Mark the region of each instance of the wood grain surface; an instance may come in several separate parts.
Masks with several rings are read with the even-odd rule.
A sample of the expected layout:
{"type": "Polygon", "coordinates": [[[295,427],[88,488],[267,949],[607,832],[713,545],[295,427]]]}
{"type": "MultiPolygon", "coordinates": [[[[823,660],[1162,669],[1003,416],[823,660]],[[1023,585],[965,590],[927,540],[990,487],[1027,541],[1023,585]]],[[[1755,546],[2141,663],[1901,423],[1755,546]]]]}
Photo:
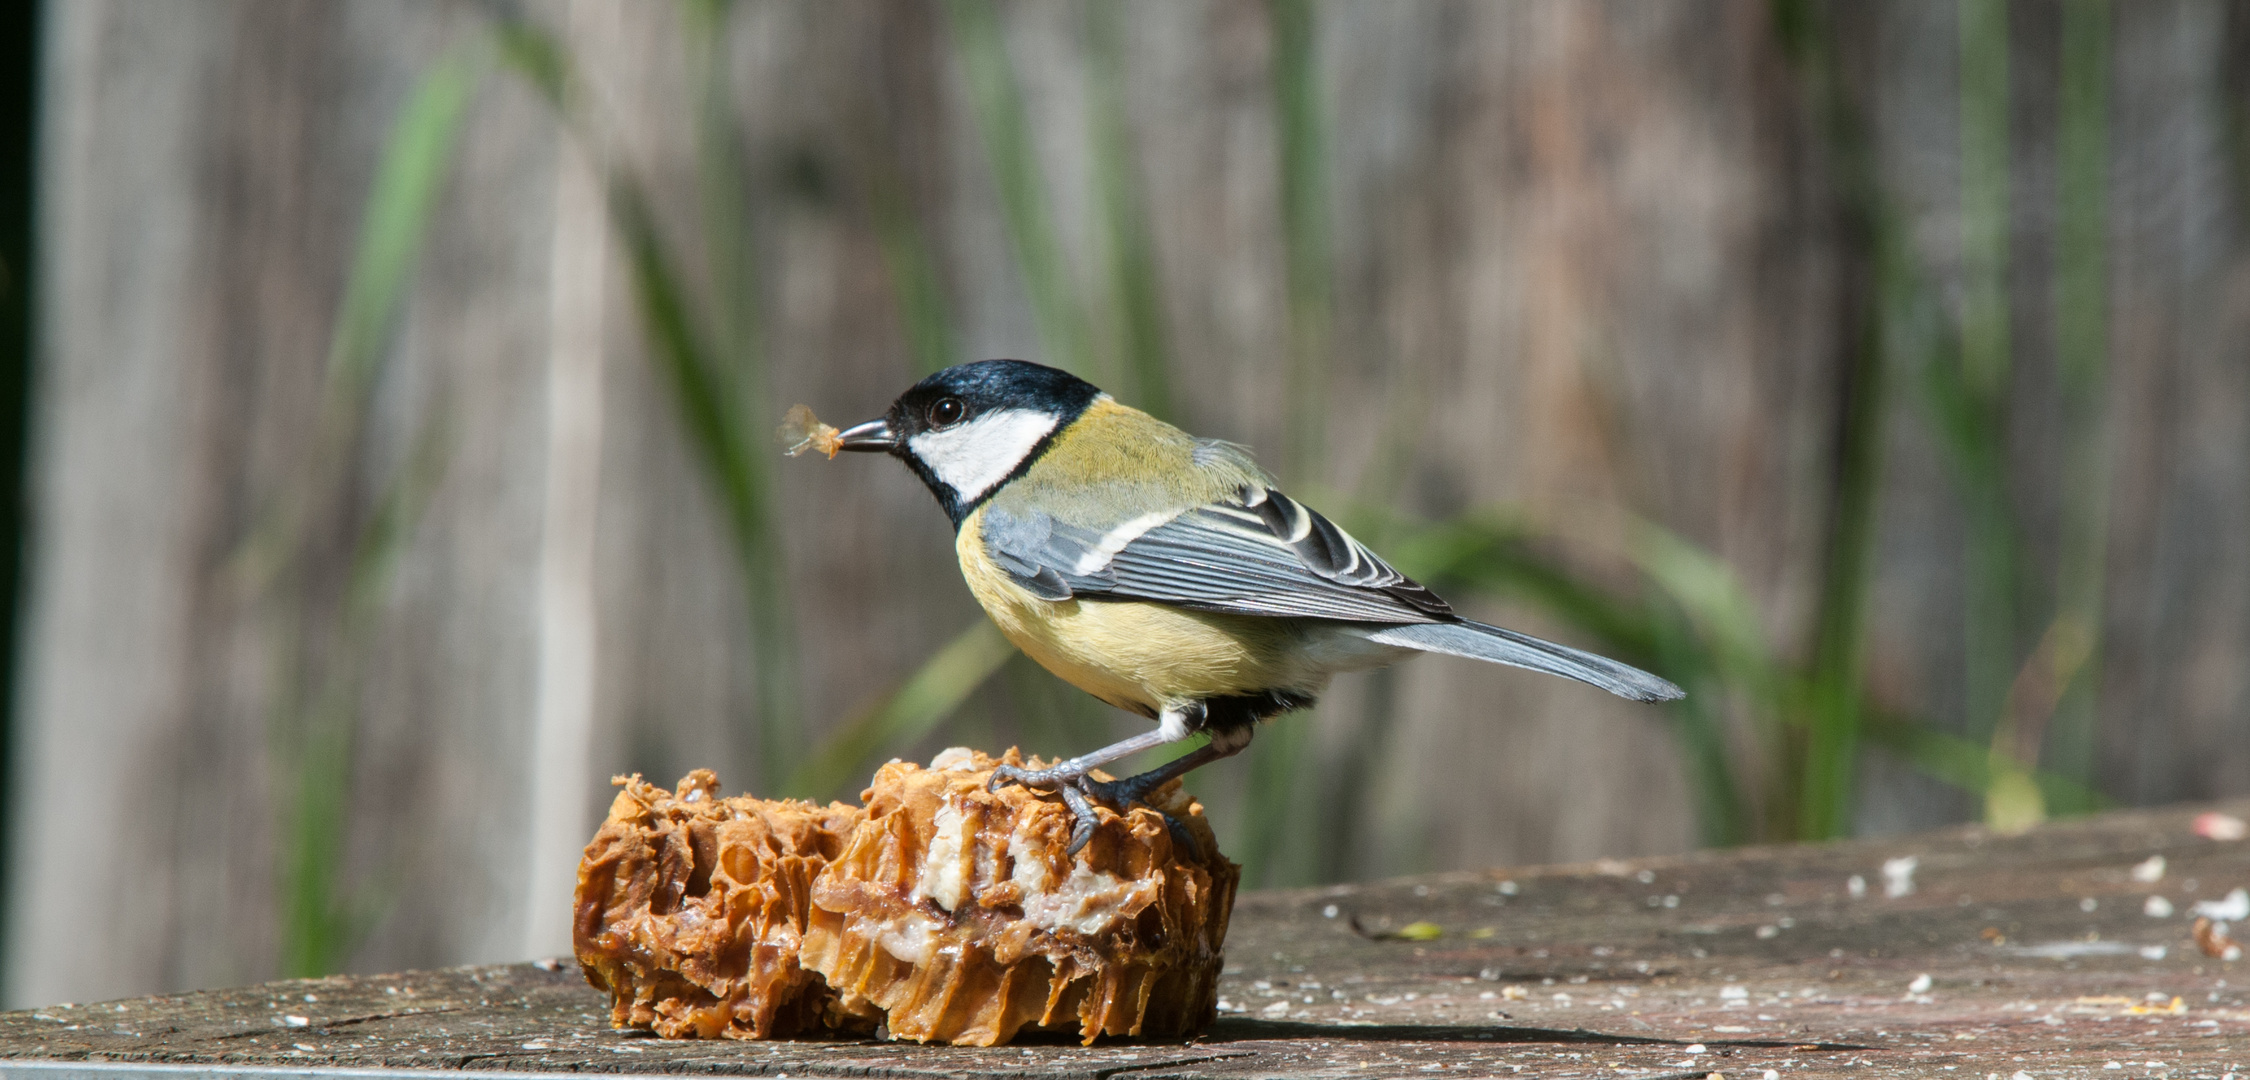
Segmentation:
{"type": "Polygon", "coordinates": [[[1595,1077],[2008,1076],[2218,1077],[2250,1067],[2250,964],[2205,956],[2191,939],[2192,908],[2250,887],[2250,841],[2206,840],[2190,828],[2197,812],[2250,813],[2243,804],[2114,813],[2008,837],[1963,828],[1883,840],[1448,874],[1324,889],[1243,894],[1234,913],[1219,1022],[1189,1042],[1036,1040],[984,1050],[863,1041],[667,1041],[608,1028],[605,1002],[566,961],[310,980],[91,1004],[58,1005],[0,1015],[0,1071],[23,1060],[101,1064],[130,1077],[134,1064],[866,1077],[1317,1077],[1430,1075],[1595,1077]]]}

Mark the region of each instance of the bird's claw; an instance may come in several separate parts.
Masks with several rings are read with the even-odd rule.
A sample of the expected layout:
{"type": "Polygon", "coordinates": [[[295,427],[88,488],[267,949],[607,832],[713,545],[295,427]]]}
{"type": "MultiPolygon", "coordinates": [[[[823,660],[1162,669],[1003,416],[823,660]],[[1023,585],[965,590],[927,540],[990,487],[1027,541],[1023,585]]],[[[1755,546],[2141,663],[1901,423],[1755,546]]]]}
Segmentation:
{"type": "Polygon", "coordinates": [[[1033,770],[1014,765],[1002,764],[995,767],[987,783],[987,791],[997,791],[1003,784],[1012,783],[1040,789],[1049,789],[1079,778],[1082,774],[1056,769],[1033,770]]]}
{"type": "MultiPolygon", "coordinates": [[[[1083,772],[1050,769],[1034,770],[1012,765],[996,766],[987,784],[988,792],[1008,783],[1057,792],[1074,815],[1074,826],[1066,854],[1074,856],[1090,842],[1099,823],[1096,801],[1123,815],[1135,804],[1146,805],[1145,797],[1154,786],[1135,777],[1114,781],[1097,780],[1083,772]]],[[[1169,814],[1160,811],[1175,846],[1187,852],[1200,852],[1200,846],[1184,824],[1169,814]]]]}
{"type": "Polygon", "coordinates": [[[1083,775],[1074,781],[1062,784],[1058,790],[1075,817],[1075,822],[1070,843],[1066,849],[1066,856],[1074,856],[1091,841],[1099,822],[1098,814],[1082,788],[1086,781],[1083,775]]]}
{"type": "Polygon", "coordinates": [[[1161,813],[1171,837],[1175,848],[1200,858],[1202,849],[1193,834],[1186,828],[1185,824],[1168,813],[1161,813]]]}
{"type": "Polygon", "coordinates": [[[1081,777],[1077,784],[1089,796],[1122,811],[1135,803],[1145,804],[1145,798],[1153,786],[1142,781],[1140,776],[1112,781],[1102,781],[1087,777],[1081,777]]]}
{"type": "MultiPolygon", "coordinates": [[[[1147,796],[1169,778],[1150,772],[1121,780],[1105,782],[1086,778],[1080,784],[1087,794],[1123,813],[1136,804],[1157,808],[1147,802],[1147,796]]],[[[1192,853],[1200,853],[1200,846],[1185,824],[1170,814],[1159,810],[1176,848],[1192,853]]]]}
{"type": "Polygon", "coordinates": [[[1075,822],[1066,854],[1073,856],[1090,842],[1099,823],[1099,816],[1088,796],[1090,787],[1097,784],[1082,771],[1053,768],[1035,770],[1004,764],[995,767],[987,783],[987,791],[994,791],[1006,783],[1059,793],[1072,812],[1075,822]]]}

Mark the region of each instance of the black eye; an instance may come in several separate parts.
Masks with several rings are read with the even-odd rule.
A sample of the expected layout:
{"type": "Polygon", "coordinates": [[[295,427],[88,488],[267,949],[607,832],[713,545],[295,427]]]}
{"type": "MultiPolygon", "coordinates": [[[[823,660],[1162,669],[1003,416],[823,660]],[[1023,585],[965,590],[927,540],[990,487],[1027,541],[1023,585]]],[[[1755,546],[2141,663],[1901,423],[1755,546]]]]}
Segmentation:
{"type": "Polygon", "coordinates": [[[965,416],[966,408],[960,399],[949,396],[938,400],[930,405],[927,412],[929,424],[934,428],[944,428],[959,422],[965,416]]]}

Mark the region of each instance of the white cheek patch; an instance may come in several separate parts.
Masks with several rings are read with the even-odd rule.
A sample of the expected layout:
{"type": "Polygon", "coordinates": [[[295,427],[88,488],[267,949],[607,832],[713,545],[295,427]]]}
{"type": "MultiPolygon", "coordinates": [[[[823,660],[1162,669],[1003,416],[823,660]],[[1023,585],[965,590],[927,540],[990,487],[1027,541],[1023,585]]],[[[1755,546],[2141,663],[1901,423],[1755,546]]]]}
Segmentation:
{"type": "Polygon", "coordinates": [[[949,429],[922,432],[908,439],[909,449],[940,481],[951,487],[962,504],[973,502],[1014,471],[1058,424],[1057,416],[1032,410],[1011,409],[991,412],[949,429]]]}

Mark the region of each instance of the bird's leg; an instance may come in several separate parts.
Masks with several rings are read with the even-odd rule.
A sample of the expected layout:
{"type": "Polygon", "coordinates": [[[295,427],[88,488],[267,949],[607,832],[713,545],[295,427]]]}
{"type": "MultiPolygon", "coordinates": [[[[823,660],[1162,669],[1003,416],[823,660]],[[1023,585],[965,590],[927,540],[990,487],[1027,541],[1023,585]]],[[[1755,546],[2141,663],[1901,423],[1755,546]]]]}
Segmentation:
{"type": "MultiPolygon", "coordinates": [[[[1203,746],[1161,766],[1121,780],[1105,782],[1082,778],[1078,785],[1090,795],[1122,812],[1134,803],[1143,802],[1150,792],[1206,764],[1232,756],[1249,745],[1255,728],[1245,727],[1211,732],[1211,739],[1203,746]]],[[[1197,845],[1182,823],[1164,813],[1165,820],[1175,843],[1193,851],[1197,845]]]]}
{"type": "Polygon", "coordinates": [[[1106,782],[1088,779],[1079,784],[1093,797],[1119,807],[1142,802],[1148,794],[1164,784],[1206,764],[1232,756],[1248,745],[1249,739],[1223,740],[1215,735],[1212,741],[1168,763],[1124,779],[1106,782]]]}
{"type": "Polygon", "coordinates": [[[1082,777],[1077,781],[1062,783],[1056,788],[1075,817],[1071,841],[1066,849],[1066,855],[1073,856],[1091,840],[1098,824],[1098,814],[1078,784],[1085,782],[1082,777]]]}
{"type": "MultiPolygon", "coordinates": [[[[1091,839],[1099,817],[1086,796],[1108,786],[1089,779],[1087,774],[1095,768],[1139,752],[1178,741],[1190,733],[1186,714],[1168,709],[1161,714],[1159,728],[1043,769],[1033,770],[1011,765],[996,766],[986,786],[991,791],[1006,783],[1016,783],[1035,788],[1058,791],[1072,811],[1076,822],[1067,852],[1073,855],[1091,839]]],[[[1131,804],[1103,798],[1122,812],[1131,804]]],[[[1176,822],[1170,823],[1176,836],[1182,832],[1176,822]]],[[[1200,750],[1186,756],[1193,757],[1204,752],[1200,750]]]]}
{"type": "Polygon", "coordinates": [[[1175,741],[1185,734],[1171,734],[1170,725],[1157,729],[1042,769],[1033,770],[1011,765],[996,766],[988,783],[988,790],[995,789],[1005,783],[1017,783],[1036,788],[1050,789],[1077,781],[1094,768],[1139,752],[1175,741]]]}

